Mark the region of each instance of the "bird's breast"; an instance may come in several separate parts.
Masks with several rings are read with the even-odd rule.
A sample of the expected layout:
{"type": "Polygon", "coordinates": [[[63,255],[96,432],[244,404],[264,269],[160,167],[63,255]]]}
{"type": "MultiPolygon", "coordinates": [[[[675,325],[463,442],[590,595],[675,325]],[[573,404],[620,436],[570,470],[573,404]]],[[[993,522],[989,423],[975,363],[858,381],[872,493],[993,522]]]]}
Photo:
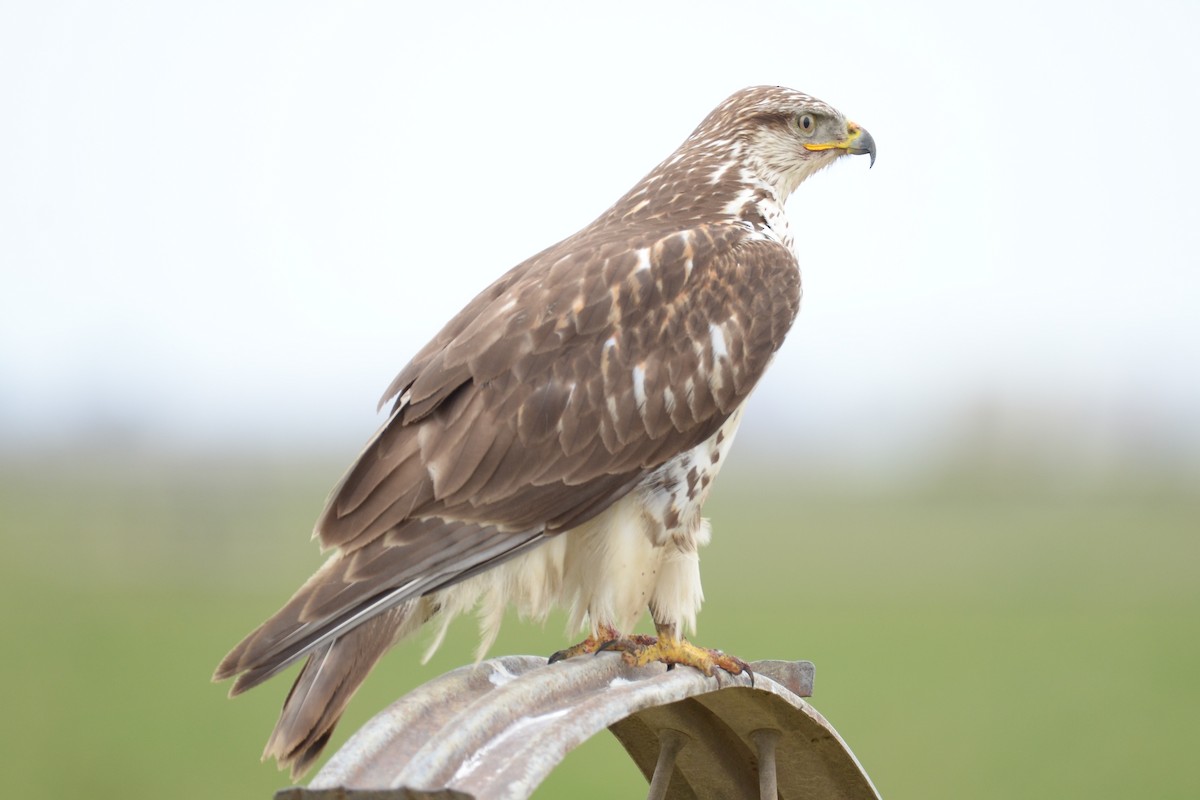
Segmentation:
{"type": "Polygon", "coordinates": [[[725,462],[741,420],[743,406],[739,406],[711,438],[676,456],[648,475],[635,491],[651,522],[653,544],[660,547],[670,540],[679,548],[690,550],[707,543],[707,538],[701,530],[701,511],[718,473],[725,462]]]}

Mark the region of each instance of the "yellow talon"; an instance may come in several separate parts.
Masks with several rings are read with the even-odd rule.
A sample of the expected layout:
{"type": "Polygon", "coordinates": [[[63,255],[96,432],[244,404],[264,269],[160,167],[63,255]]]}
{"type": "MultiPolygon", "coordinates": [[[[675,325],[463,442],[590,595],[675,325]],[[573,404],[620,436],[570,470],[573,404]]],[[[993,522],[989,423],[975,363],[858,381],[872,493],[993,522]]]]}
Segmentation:
{"type": "Polygon", "coordinates": [[[753,682],[753,673],[748,664],[740,659],[715,649],[702,648],[660,627],[658,637],[640,636],[622,638],[605,644],[601,649],[619,651],[628,665],[641,667],[656,662],[667,664],[669,669],[676,665],[692,666],[708,676],[712,677],[718,668],[732,675],[747,673],[753,682]]]}
{"type": "Polygon", "coordinates": [[[610,626],[598,626],[597,631],[578,644],[555,653],[549,659],[549,664],[577,656],[609,651],[620,652],[625,662],[631,666],[640,667],[657,662],[666,664],[670,670],[676,665],[692,666],[712,678],[718,668],[732,675],[749,674],[753,686],[753,672],[745,661],[715,649],[703,648],[675,635],[671,626],[656,626],[659,636],[635,635],[623,636],[610,626]]]}
{"type": "Polygon", "coordinates": [[[556,652],[549,657],[548,663],[554,663],[581,655],[593,654],[600,651],[606,643],[620,638],[620,634],[611,626],[601,625],[596,631],[581,642],[568,648],[556,652]]]}

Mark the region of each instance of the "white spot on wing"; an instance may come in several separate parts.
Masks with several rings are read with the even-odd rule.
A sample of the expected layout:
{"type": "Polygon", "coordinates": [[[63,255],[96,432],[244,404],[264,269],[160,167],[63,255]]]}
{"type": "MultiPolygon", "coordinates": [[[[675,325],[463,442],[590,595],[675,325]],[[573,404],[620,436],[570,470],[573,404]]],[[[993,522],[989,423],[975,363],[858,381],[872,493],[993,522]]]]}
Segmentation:
{"type": "Polygon", "coordinates": [[[635,214],[640,211],[648,205],[649,205],[649,199],[644,199],[637,204],[624,216],[631,216],[635,214]]]}
{"type": "Polygon", "coordinates": [[[724,328],[714,323],[710,323],[709,327],[713,356],[714,361],[728,356],[728,345],[725,333],[724,328]]]}
{"type": "Polygon", "coordinates": [[[730,216],[739,216],[747,204],[753,201],[756,197],[756,191],[752,188],[744,188],[735,195],[727,204],[723,210],[724,213],[730,216]]]}
{"type": "Polygon", "coordinates": [[[645,372],[643,367],[639,364],[632,369],[632,373],[633,391],[636,404],[639,409],[645,406],[646,401],[645,384],[645,372]]]}
{"type": "MultiPolygon", "coordinates": [[[[578,384],[574,381],[571,381],[568,385],[567,394],[567,398],[565,403],[565,407],[570,407],[574,395],[578,384]]],[[[561,415],[556,425],[556,430],[561,434],[564,428],[563,419],[561,415]]]]}
{"type": "Polygon", "coordinates": [[[636,255],[636,264],[635,271],[651,270],[650,252],[648,248],[641,248],[635,251],[636,255]]]}

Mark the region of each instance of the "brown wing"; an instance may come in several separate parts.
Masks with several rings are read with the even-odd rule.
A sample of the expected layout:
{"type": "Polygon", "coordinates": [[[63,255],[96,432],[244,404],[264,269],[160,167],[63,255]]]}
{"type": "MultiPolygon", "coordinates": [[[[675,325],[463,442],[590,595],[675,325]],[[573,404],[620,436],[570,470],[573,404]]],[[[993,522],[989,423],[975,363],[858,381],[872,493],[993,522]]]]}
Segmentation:
{"type": "Polygon", "coordinates": [[[385,398],[398,397],[392,414],[333,492],[315,530],[323,545],[343,550],[275,616],[226,658],[227,675],[247,669],[234,691],[256,684],[301,654],[384,609],[463,579],[557,532],[571,529],[599,513],[628,492],[646,473],[710,437],[751,391],[794,320],[799,300],[799,274],[790,250],[733,225],[636,238],[573,238],[517,267],[476,298],[398,375],[385,398]]]}
{"type": "Polygon", "coordinates": [[[356,550],[409,520],[436,516],[518,530],[541,527],[550,532],[572,528],[617,500],[632,480],[709,437],[751,391],[793,321],[799,301],[799,275],[789,250],[731,227],[683,231],[632,249],[626,239],[558,255],[554,249],[510,273],[459,314],[392,384],[388,395],[399,396],[392,416],[333,493],[316,529],[324,545],[356,550]]]}

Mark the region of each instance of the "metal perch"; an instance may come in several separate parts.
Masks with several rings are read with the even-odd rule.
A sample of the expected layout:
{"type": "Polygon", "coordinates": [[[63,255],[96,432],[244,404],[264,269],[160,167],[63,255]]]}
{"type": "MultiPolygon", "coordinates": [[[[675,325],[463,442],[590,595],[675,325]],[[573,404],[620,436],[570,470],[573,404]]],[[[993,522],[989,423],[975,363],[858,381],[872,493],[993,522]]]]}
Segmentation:
{"type": "Polygon", "coordinates": [[[520,800],[529,796],[567,753],[606,727],[612,731],[650,782],[648,800],[703,800],[707,798],[789,798],[854,800],[879,797],[868,776],[837,732],[804,698],[812,694],[813,666],[810,662],[762,661],[751,663],[755,680],[723,674],[712,679],[689,667],[667,671],[662,665],[632,668],[616,653],[547,665],[545,657],[507,656],[453,670],[407,694],[368,722],[332,757],[307,788],[281,789],[276,800],[402,800],[471,800],[520,800]]]}

